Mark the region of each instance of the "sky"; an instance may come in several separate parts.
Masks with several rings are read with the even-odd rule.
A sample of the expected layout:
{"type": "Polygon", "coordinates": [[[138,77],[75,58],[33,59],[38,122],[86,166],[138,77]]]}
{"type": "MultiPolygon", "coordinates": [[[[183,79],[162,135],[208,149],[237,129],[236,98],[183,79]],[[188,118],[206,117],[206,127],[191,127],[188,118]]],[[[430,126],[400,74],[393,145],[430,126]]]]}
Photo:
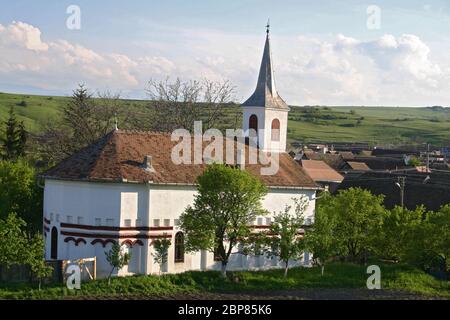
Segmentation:
{"type": "Polygon", "coordinates": [[[291,105],[322,105],[411,106],[450,105],[450,1],[436,0],[380,1],[334,0],[311,1],[293,0],[238,0],[216,1],[210,0],[120,1],[112,0],[80,1],[48,0],[44,1],[0,0],[0,91],[36,94],[69,95],[78,83],[83,83],[94,92],[119,92],[123,98],[145,98],[149,79],[207,79],[217,81],[230,80],[236,87],[236,101],[240,102],[246,99],[255,88],[265,37],[265,25],[270,17],[272,54],[278,93],[291,105]]]}

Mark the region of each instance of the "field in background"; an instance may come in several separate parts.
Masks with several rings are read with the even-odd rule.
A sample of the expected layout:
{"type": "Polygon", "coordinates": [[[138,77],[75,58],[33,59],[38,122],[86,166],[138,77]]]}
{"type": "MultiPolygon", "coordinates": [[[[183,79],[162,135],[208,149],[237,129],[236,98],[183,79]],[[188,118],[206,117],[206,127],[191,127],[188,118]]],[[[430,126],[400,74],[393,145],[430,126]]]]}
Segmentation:
{"type": "MultiPolygon", "coordinates": [[[[439,145],[450,145],[450,108],[423,108],[401,107],[292,107],[289,116],[288,138],[289,142],[366,142],[379,145],[388,145],[417,144],[428,142],[439,145]]],[[[9,108],[13,106],[20,120],[24,120],[26,128],[33,133],[41,132],[43,123],[56,120],[60,117],[62,108],[68,103],[69,97],[43,96],[16,94],[0,93],[0,121],[4,121],[7,117],[9,108]]],[[[240,125],[241,119],[239,106],[231,106],[226,108],[225,115],[221,121],[220,128],[234,128],[236,121],[240,125]]],[[[145,116],[148,112],[149,101],[122,99],[121,104],[126,110],[145,116]]],[[[127,127],[122,122],[119,127],[127,127]]]]}

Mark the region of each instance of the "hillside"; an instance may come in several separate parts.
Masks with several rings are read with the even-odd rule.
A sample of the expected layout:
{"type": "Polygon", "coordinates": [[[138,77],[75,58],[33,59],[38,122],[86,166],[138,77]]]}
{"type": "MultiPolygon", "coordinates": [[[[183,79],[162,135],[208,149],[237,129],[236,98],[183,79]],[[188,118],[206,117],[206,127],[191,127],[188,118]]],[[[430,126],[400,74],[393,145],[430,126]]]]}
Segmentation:
{"type": "MultiPolygon", "coordinates": [[[[288,140],[304,142],[351,142],[358,141],[384,145],[391,144],[395,145],[402,144],[429,142],[440,145],[450,145],[450,108],[423,108],[401,107],[292,107],[289,117],[288,140]]],[[[54,120],[61,116],[61,110],[67,104],[69,97],[46,96],[0,93],[0,121],[4,121],[7,117],[9,108],[13,106],[20,120],[24,120],[26,127],[30,132],[37,133],[41,130],[43,123],[54,120]]],[[[225,116],[220,127],[233,127],[236,120],[236,112],[240,111],[236,105],[226,109],[225,116]]],[[[123,107],[140,112],[145,112],[145,105],[148,105],[148,101],[122,99],[123,107]]]]}

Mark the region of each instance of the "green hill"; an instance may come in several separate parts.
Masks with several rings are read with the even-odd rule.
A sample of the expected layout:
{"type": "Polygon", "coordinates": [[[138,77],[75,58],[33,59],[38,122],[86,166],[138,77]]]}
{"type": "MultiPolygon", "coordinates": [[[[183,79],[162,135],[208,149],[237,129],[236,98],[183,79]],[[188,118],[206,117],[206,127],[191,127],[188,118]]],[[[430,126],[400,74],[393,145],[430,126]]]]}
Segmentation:
{"type": "MultiPolygon", "coordinates": [[[[288,140],[304,142],[365,142],[377,144],[401,144],[429,142],[436,144],[450,145],[450,108],[374,107],[292,107],[289,116],[288,140]]],[[[4,121],[7,117],[9,108],[13,106],[20,120],[24,121],[26,127],[30,132],[37,133],[42,129],[42,124],[60,117],[62,108],[68,103],[69,97],[46,96],[0,93],[0,121],[4,121]]],[[[220,127],[233,127],[235,120],[235,114],[240,111],[238,105],[227,108],[220,127]]],[[[130,110],[143,111],[148,101],[123,99],[123,107],[130,110]]]]}

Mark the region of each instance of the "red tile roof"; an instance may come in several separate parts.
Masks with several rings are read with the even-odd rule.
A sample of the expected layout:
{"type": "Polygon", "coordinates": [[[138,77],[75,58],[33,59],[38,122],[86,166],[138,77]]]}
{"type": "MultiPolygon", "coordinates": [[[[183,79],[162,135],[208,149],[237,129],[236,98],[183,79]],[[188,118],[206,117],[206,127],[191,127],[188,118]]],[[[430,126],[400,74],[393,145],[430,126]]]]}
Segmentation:
{"type": "Polygon", "coordinates": [[[323,161],[315,160],[302,160],[301,163],[303,167],[306,172],[314,181],[319,182],[317,181],[326,182],[324,181],[333,182],[340,182],[345,178],[337,172],[328,165],[323,161]]]}
{"type": "MultiPolygon", "coordinates": [[[[158,183],[195,184],[198,176],[205,170],[206,164],[174,164],[171,159],[172,148],[177,145],[178,141],[171,141],[171,135],[163,133],[116,130],[111,132],[93,144],[81,150],[44,173],[42,177],[50,179],[97,181],[130,182],[144,183],[149,182],[158,183]],[[147,171],[142,168],[143,160],[146,155],[152,156],[152,165],[154,172],[147,171]]],[[[261,175],[262,164],[248,164],[249,145],[245,145],[246,162],[245,169],[259,177],[267,186],[318,188],[316,184],[303,170],[301,166],[297,163],[286,153],[281,153],[279,159],[279,171],[274,175],[261,175]]],[[[209,143],[205,141],[203,148],[209,143]]],[[[224,142],[224,158],[226,144],[224,142]]]]}
{"type": "Polygon", "coordinates": [[[367,171],[371,170],[366,163],[362,162],[347,161],[347,163],[351,169],[355,170],[366,171],[367,171]]]}

